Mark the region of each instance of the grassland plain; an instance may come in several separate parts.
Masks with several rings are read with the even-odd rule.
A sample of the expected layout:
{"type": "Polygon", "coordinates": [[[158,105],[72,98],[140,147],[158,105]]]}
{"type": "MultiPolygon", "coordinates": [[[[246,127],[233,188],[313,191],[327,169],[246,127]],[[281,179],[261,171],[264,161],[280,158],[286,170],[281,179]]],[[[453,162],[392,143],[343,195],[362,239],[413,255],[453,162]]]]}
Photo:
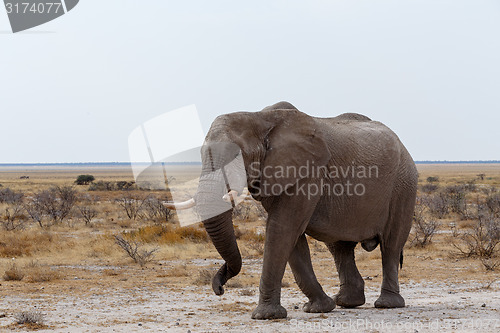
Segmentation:
{"type": "MultiPolygon", "coordinates": [[[[357,264],[366,284],[367,304],[357,309],[338,309],[326,314],[306,314],[300,309],[307,300],[297,287],[288,267],[283,281],[282,302],[288,312],[287,320],[255,321],[250,319],[250,313],[257,303],[263,249],[265,214],[257,203],[249,202],[235,212],[238,241],[244,259],[242,273],[229,282],[223,297],[215,296],[210,287],[210,276],[223,262],[199,225],[180,228],[173,217],[154,210],[151,199],[165,199],[165,191],[140,190],[132,186],[126,191],[109,187],[74,186],[73,181],[81,174],[91,174],[103,185],[134,182],[130,167],[124,165],[0,166],[0,190],[24,194],[19,202],[13,199],[0,201],[0,331],[22,331],[29,330],[65,332],[160,331],[170,332],[243,331],[269,332],[282,331],[420,331],[498,331],[500,327],[500,244],[488,255],[472,252],[470,248],[485,247],[495,242],[494,234],[500,215],[500,164],[419,164],[419,197],[415,225],[406,248],[404,266],[400,273],[401,289],[407,303],[407,308],[382,310],[372,308],[382,281],[379,249],[369,253],[356,248],[357,264]],[[42,228],[22,209],[39,194],[55,187],[73,186],[77,198],[68,215],[60,221],[42,214],[42,228]],[[141,266],[115,243],[115,235],[120,235],[140,251],[154,251],[150,259],[141,266]],[[130,218],[124,207],[128,203],[141,202],[136,215],[130,218]],[[80,210],[83,206],[95,210],[95,215],[86,222],[80,210]],[[20,214],[13,214],[17,204],[20,214]]],[[[309,238],[315,271],[326,292],[333,297],[339,284],[332,256],[323,244],[309,238]]],[[[180,188],[197,175],[196,166],[178,166],[168,171],[180,188]]]]}

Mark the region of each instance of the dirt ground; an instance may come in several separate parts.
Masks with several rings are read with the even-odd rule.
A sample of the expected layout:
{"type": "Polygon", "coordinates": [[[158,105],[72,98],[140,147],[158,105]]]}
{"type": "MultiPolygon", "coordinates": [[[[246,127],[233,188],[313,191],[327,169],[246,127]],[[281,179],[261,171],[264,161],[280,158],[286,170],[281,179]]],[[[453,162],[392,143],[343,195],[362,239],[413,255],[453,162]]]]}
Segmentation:
{"type": "MultiPolygon", "coordinates": [[[[40,329],[39,332],[219,332],[268,332],[311,331],[430,332],[441,331],[470,332],[478,330],[485,332],[498,332],[500,328],[500,279],[493,283],[465,280],[459,282],[434,279],[429,268],[429,279],[418,282],[407,279],[400,285],[408,306],[402,309],[374,309],[373,304],[378,295],[379,278],[365,277],[367,304],[357,309],[336,308],[333,312],[325,314],[307,314],[300,309],[307,298],[294,286],[282,289],[282,303],[288,312],[287,320],[256,321],[249,318],[258,298],[258,286],[254,285],[243,288],[226,288],[226,293],[221,297],[214,295],[209,286],[170,284],[168,278],[149,280],[140,278],[140,271],[128,272],[126,268],[119,272],[115,280],[105,279],[98,281],[88,277],[89,270],[99,271],[103,266],[70,268],[72,274],[67,273],[67,281],[51,284],[32,284],[29,289],[11,284],[2,283],[2,294],[0,312],[7,315],[0,319],[0,331],[21,331],[25,328],[9,325],[13,322],[12,313],[24,309],[43,311],[48,327],[40,329]],[[134,280],[130,284],[127,279],[134,280]]],[[[245,271],[259,273],[261,260],[244,260],[245,271]]],[[[195,267],[202,267],[222,262],[216,260],[204,261],[196,260],[181,261],[195,267]]],[[[325,287],[339,282],[332,271],[332,283],[324,284],[325,289],[331,296],[337,287],[325,287]]],[[[407,271],[410,276],[412,268],[408,266],[407,271]]]]}
{"type": "MultiPolygon", "coordinates": [[[[41,332],[301,332],[361,331],[366,332],[433,332],[438,331],[461,332],[500,332],[500,268],[488,272],[479,259],[460,257],[451,243],[449,224],[454,222],[465,229],[470,222],[457,221],[451,217],[440,222],[441,226],[431,245],[424,248],[412,247],[405,248],[405,262],[400,274],[401,292],[408,306],[398,309],[376,309],[372,306],[378,296],[382,279],[379,249],[369,253],[358,247],[356,253],[358,267],[365,281],[366,304],[356,309],[337,308],[327,314],[309,314],[300,310],[307,299],[299,290],[288,266],[283,282],[281,301],[288,313],[288,319],[267,321],[252,320],[250,316],[258,301],[258,287],[262,262],[261,248],[247,241],[239,241],[243,259],[243,267],[240,275],[229,281],[222,297],[214,295],[205,274],[219,268],[222,261],[210,243],[153,244],[159,248],[154,260],[142,268],[120,251],[109,236],[126,229],[133,229],[136,225],[118,221],[122,216],[111,213],[92,227],[78,226],[50,228],[50,244],[25,255],[0,258],[0,276],[14,264],[30,272],[52,276],[48,281],[12,280],[0,280],[0,332],[10,332],[34,330],[41,332]],[[42,312],[44,318],[43,325],[26,326],[14,324],[20,311],[42,312]]],[[[43,188],[55,183],[63,185],[82,171],[70,170],[65,173],[57,172],[9,169],[0,171],[0,182],[5,187],[20,189],[31,187],[43,188]],[[17,179],[27,173],[31,175],[28,185],[17,179]]],[[[337,291],[339,283],[332,257],[323,244],[309,239],[316,274],[325,291],[332,297],[337,291]]],[[[482,171],[480,166],[462,168],[454,167],[419,166],[422,180],[431,175],[438,175],[446,184],[464,181],[482,171]]],[[[92,169],[91,173],[110,179],[129,179],[130,174],[122,170],[100,171],[92,169]]],[[[487,166],[487,185],[500,185],[500,167],[487,166]]],[[[238,225],[241,228],[263,228],[261,221],[238,225]]],[[[110,203],[103,208],[111,209],[110,203]]]]}

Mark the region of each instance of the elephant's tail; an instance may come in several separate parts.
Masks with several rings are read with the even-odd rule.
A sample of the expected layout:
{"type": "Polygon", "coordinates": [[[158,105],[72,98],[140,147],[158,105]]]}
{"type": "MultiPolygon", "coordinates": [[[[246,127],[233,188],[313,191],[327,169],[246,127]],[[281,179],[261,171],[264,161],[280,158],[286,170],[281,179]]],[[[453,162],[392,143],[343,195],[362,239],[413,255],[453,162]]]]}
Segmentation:
{"type": "Polygon", "coordinates": [[[400,270],[403,266],[403,249],[400,254],[400,270]]]}

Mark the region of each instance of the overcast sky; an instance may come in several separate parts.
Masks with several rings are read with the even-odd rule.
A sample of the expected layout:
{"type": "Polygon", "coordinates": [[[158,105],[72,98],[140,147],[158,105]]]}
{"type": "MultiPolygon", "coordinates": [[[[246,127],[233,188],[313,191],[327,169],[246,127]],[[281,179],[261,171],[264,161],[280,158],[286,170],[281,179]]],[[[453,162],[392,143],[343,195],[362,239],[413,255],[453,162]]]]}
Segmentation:
{"type": "Polygon", "coordinates": [[[166,112],[195,103],[205,131],[217,115],[242,110],[255,111],[281,100],[290,101],[302,111],[315,116],[333,116],[346,112],[358,112],[385,123],[396,132],[416,160],[500,160],[500,4],[499,0],[341,1],[314,0],[304,1],[250,1],[82,0],[72,11],[56,20],[23,33],[11,34],[6,11],[0,7],[0,163],[29,162],[67,162],[128,161],[128,136],[138,125],[166,112]]]}

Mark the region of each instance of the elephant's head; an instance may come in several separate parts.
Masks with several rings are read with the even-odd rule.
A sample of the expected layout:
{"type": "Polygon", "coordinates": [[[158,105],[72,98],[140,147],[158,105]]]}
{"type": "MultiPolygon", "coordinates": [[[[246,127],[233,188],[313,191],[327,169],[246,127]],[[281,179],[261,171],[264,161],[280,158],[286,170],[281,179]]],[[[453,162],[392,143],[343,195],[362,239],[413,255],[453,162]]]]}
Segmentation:
{"type": "Polygon", "coordinates": [[[329,157],[328,150],[320,134],[316,132],[312,118],[300,112],[289,103],[280,102],[259,112],[240,112],[219,116],[212,124],[201,150],[202,160],[202,172],[197,192],[193,199],[183,203],[172,203],[166,207],[180,209],[194,206],[202,221],[213,243],[225,262],[213,279],[212,286],[215,293],[221,296],[224,292],[223,285],[231,278],[237,275],[241,270],[242,260],[237,244],[232,221],[232,210],[235,200],[227,200],[228,192],[241,194],[245,185],[255,199],[260,200],[272,196],[279,196],[288,188],[296,183],[297,179],[283,178],[278,177],[272,172],[280,167],[305,165],[309,163],[326,163],[329,157]]]}

